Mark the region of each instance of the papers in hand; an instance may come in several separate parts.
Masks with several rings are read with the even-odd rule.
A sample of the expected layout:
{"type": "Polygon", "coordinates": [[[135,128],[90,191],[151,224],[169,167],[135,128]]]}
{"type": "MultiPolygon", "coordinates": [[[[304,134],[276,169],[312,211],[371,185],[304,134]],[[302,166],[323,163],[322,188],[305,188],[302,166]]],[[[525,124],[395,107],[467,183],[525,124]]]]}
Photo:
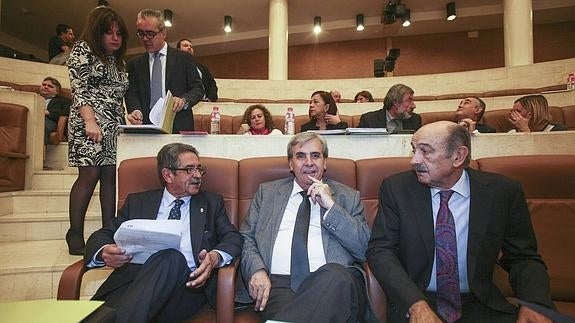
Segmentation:
{"type": "Polygon", "coordinates": [[[174,104],[173,96],[169,90],[164,97],[160,98],[151,109],[149,114],[149,118],[152,124],[138,125],[120,125],[121,130],[126,133],[163,133],[172,134],[173,124],[175,113],[173,110],[174,104]]]}
{"type": "Polygon", "coordinates": [[[114,239],[118,247],[126,250],[126,253],[133,256],[131,263],[142,264],[153,254],[161,250],[168,249],[180,249],[180,242],[182,234],[181,222],[174,220],[157,220],[136,219],[123,222],[114,235],[114,239]]]}

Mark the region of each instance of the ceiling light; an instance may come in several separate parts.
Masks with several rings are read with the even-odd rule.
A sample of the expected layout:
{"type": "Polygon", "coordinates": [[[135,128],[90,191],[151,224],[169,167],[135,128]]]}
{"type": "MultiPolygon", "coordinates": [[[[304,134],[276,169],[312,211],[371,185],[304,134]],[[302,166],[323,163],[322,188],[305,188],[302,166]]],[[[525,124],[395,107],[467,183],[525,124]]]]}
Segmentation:
{"type": "Polygon", "coordinates": [[[314,33],[318,34],[319,33],[322,31],[321,24],[321,17],[319,16],[315,16],[314,19],[314,30],[313,28],[314,33]]]}
{"type": "Polygon", "coordinates": [[[224,31],[228,33],[232,31],[232,17],[228,15],[227,14],[224,18],[224,31]]]}
{"type": "Polygon", "coordinates": [[[407,27],[411,25],[410,10],[411,9],[406,9],[404,14],[402,18],[402,25],[403,27],[407,27]]]}
{"type": "Polygon", "coordinates": [[[167,27],[172,27],[173,23],[173,14],[171,10],[169,9],[164,9],[164,25],[167,27]]]}
{"type": "Polygon", "coordinates": [[[356,30],[359,31],[363,31],[365,29],[364,22],[364,15],[362,14],[357,14],[356,17],[356,30]]]}
{"type": "Polygon", "coordinates": [[[448,3],[447,2],[446,8],[447,16],[447,20],[450,21],[454,20],[456,17],[456,9],[455,2],[453,1],[448,3]]]}

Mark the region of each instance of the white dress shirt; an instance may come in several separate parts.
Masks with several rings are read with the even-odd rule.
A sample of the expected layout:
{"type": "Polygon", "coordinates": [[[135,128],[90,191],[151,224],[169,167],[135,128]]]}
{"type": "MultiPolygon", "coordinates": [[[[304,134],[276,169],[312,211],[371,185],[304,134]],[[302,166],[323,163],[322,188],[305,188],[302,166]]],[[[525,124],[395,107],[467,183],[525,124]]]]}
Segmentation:
{"type": "MultiPolygon", "coordinates": [[[[293,233],[298,210],[303,198],[299,192],[304,190],[294,181],[293,188],[280,224],[277,236],[274,245],[272,256],[272,261],[270,270],[270,274],[290,275],[291,263],[291,249],[293,233]]],[[[313,272],[326,263],[326,261],[323,247],[321,221],[321,206],[317,203],[311,203],[310,224],[308,238],[308,255],[310,268],[310,272],[313,272]]],[[[324,217],[328,214],[325,212],[324,217]]]]}
{"type": "MultiPolygon", "coordinates": [[[[450,189],[454,191],[448,203],[449,208],[454,218],[456,233],[458,265],[460,292],[466,293],[469,292],[469,286],[467,272],[467,249],[469,222],[470,202],[470,186],[467,171],[464,170],[459,180],[450,189]]],[[[440,204],[440,189],[435,188],[431,188],[433,217],[434,227],[434,231],[440,204]]],[[[436,270],[437,260],[434,252],[434,262],[430,282],[427,291],[437,291],[436,270]]]]}

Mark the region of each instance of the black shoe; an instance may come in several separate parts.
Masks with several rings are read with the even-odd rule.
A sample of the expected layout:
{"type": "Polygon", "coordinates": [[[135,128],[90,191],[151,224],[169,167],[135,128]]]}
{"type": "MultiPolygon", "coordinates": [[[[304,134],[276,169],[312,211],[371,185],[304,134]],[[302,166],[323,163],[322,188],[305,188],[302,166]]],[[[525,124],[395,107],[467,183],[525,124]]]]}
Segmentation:
{"type": "Polygon", "coordinates": [[[84,251],[85,247],[84,239],[82,234],[79,234],[71,229],[70,228],[67,232],[66,236],[66,240],[68,247],[70,256],[71,255],[84,255],[84,251]]]}

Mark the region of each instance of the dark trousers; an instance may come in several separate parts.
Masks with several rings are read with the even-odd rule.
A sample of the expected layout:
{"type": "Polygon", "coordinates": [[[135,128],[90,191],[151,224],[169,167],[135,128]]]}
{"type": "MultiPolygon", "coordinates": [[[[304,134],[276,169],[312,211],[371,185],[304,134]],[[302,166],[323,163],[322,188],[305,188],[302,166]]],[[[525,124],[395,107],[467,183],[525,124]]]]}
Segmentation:
{"type": "MultiPolygon", "coordinates": [[[[480,302],[473,294],[470,293],[466,294],[461,294],[462,306],[462,313],[461,318],[456,322],[461,323],[471,323],[482,322],[489,323],[493,322],[502,323],[514,323],[517,319],[517,313],[513,314],[497,311],[488,307],[480,302]]],[[[388,308],[388,321],[392,323],[399,322],[407,322],[410,320],[404,316],[406,313],[401,314],[388,308]]],[[[436,312],[436,293],[430,292],[426,292],[424,293],[431,308],[436,312]]]]}
{"type": "Polygon", "coordinates": [[[47,117],[45,117],[45,130],[44,143],[45,145],[50,144],[50,140],[49,139],[50,133],[55,131],[57,127],[57,123],[47,117]]]}
{"type": "Polygon", "coordinates": [[[331,263],[321,267],[306,278],[295,293],[290,288],[290,281],[289,276],[277,275],[271,275],[271,283],[272,287],[266,308],[260,315],[265,320],[271,319],[289,322],[357,322],[362,320],[366,304],[366,290],[361,272],[355,268],[347,268],[339,264],[331,263]]]}
{"type": "Polygon", "coordinates": [[[207,301],[204,288],[189,288],[185,286],[191,272],[187,265],[186,259],[179,251],[172,249],[166,249],[158,252],[151,256],[139,269],[133,281],[129,284],[120,287],[103,296],[105,302],[104,307],[99,310],[92,316],[96,317],[100,314],[106,314],[106,319],[98,318],[93,322],[111,321],[120,322],[148,322],[152,321],[163,322],[179,322],[194,315],[207,301]],[[115,309],[115,319],[111,319],[110,309],[115,309]]]}

